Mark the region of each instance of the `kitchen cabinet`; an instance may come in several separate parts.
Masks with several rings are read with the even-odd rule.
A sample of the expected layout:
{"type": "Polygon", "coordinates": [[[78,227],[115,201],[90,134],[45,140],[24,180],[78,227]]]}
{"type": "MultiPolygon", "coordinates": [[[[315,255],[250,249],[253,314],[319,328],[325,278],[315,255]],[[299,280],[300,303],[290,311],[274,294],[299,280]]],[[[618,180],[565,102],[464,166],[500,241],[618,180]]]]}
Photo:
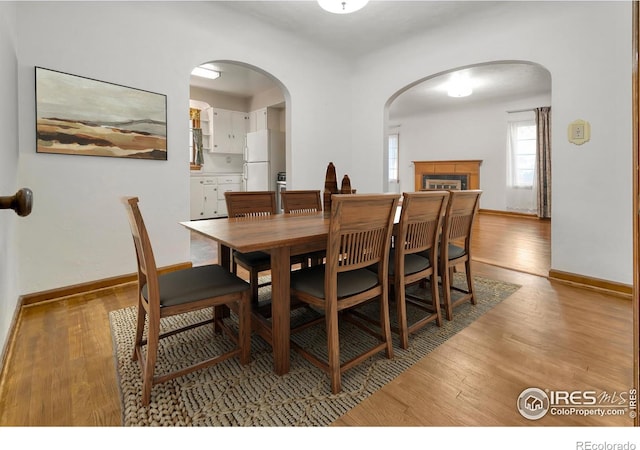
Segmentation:
{"type": "Polygon", "coordinates": [[[192,220],[216,217],[218,213],[217,209],[218,205],[217,181],[217,177],[193,176],[190,181],[190,219],[192,220]]]}
{"type": "Polygon", "coordinates": [[[211,110],[211,117],[213,144],[211,148],[211,152],[216,153],[221,153],[242,154],[244,150],[245,139],[249,126],[249,113],[213,108],[211,110]]]}
{"type": "Polygon", "coordinates": [[[205,219],[227,216],[226,200],[225,202],[224,192],[229,191],[240,191],[242,188],[242,174],[227,174],[229,175],[191,176],[190,181],[190,220],[205,219]]]}
{"type": "Polygon", "coordinates": [[[242,191],[242,175],[236,175],[218,176],[218,188],[217,193],[218,197],[218,206],[217,204],[218,215],[223,216],[227,216],[228,214],[225,196],[225,192],[232,191],[242,191]]]}
{"type": "Polygon", "coordinates": [[[267,107],[269,108],[264,108],[251,112],[249,116],[250,120],[249,131],[252,132],[269,129],[282,131],[280,117],[282,110],[277,108],[267,107]]]}
{"type": "Polygon", "coordinates": [[[212,108],[208,108],[201,111],[201,117],[200,115],[203,143],[203,151],[210,152],[212,148],[212,126],[211,122],[212,108]]]}

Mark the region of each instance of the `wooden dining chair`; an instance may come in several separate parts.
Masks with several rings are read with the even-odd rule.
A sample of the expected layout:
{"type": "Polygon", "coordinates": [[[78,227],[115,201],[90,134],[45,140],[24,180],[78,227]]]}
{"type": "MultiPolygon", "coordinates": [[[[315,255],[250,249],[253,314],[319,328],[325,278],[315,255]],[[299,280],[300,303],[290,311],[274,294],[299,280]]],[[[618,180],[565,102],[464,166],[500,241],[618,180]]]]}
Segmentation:
{"type": "Polygon", "coordinates": [[[471,250],[473,223],[477,214],[482,190],[451,190],[443,225],[442,237],[440,242],[439,271],[443,289],[444,304],[447,321],[453,319],[453,308],[468,300],[474,305],[478,302],[475,294],[471,263],[472,259],[471,250]],[[460,264],[464,264],[467,285],[466,289],[459,288],[452,285],[453,272],[455,267],[460,264]],[[464,294],[455,300],[452,299],[452,290],[464,294]]]}
{"type": "MultiPolygon", "coordinates": [[[[321,198],[319,190],[286,190],[281,192],[281,196],[283,208],[285,214],[305,214],[323,212],[321,198]]],[[[325,251],[318,251],[303,255],[301,262],[302,267],[307,267],[310,265],[322,264],[326,253],[325,251]]]]}
{"type": "Polygon", "coordinates": [[[397,311],[398,331],[401,348],[408,349],[408,336],[434,320],[441,327],[442,321],[440,306],[438,279],[438,265],[430,263],[437,260],[439,235],[449,196],[448,191],[432,191],[428,192],[403,192],[400,220],[394,233],[394,244],[389,257],[389,282],[393,292],[397,311]],[[424,299],[406,292],[406,288],[428,279],[430,280],[431,299],[424,299]],[[407,317],[407,304],[411,304],[422,311],[424,315],[409,325],[407,317]]]}
{"type": "MultiPolygon", "coordinates": [[[[277,214],[277,209],[275,191],[229,191],[225,193],[225,199],[229,218],[257,218],[277,214]]],[[[249,283],[251,287],[251,302],[254,308],[258,307],[258,294],[259,288],[270,284],[270,282],[259,284],[259,273],[270,270],[271,266],[270,254],[262,251],[246,252],[233,251],[232,258],[232,272],[237,275],[237,267],[240,266],[249,272],[249,283]]]]}
{"type": "Polygon", "coordinates": [[[399,196],[391,194],[332,195],[330,226],[328,235],[326,263],[299,270],[291,273],[291,299],[303,302],[316,309],[324,312],[323,317],[291,329],[292,336],[314,324],[324,322],[327,341],[327,359],[319,357],[292,340],[291,347],[315,365],[330,375],[331,389],[334,394],[341,392],[341,374],[376,353],[385,350],[387,358],[392,358],[393,354],[388,305],[388,261],[390,237],[399,196]],[[380,298],[380,331],[374,331],[366,323],[358,321],[353,322],[378,338],[376,345],[345,363],[341,363],[338,320],[340,313],[378,297],[380,298]],[[378,263],[377,273],[366,268],[378,263]]]}
{"type": "Polygon", "coordinates": [[[127,210],[137,258],[138,284],[137,325],[132,359],[139,362],[142,374],[142,405],[149,405],[153,385],[161,383],[220,362],[237,355],[243,365],[248,364],[250,359],[251,314],[249,299],[250,285],[217,264],[194,267],[159,275],[147,230],[138,205],[139,201],[138,197],[130,197],[123,200],[127,210]],[[155,374],[155,367],[158,356],[160,339],[203,325],[212,323],[216,326],[213,329],[222,331],[235,342],[235,346],[230,350],[185,367],[161,374],[155,374]],[[213,308],[212,318],[198,323],[160,333],[160,323],[163,318],[203,309],[213,308]],[[238,315],[238,332],[234,331],[216,311],[222,306],[227,306],[238,315]],[[145,336],[145,323],[147,331],[145,336]]]}
{"type": "Polygon", "coordinates": [[[284,213],[296,214],[322,212],[322,204],[319,190],[286,190],[281,192],[281,196],[284,213]]]}

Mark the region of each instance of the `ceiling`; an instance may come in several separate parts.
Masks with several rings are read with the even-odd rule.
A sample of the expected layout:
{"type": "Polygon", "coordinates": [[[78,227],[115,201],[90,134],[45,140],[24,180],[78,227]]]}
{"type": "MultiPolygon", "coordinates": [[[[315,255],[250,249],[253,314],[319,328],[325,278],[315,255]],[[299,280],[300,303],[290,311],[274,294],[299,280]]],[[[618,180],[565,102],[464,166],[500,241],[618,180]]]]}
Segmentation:
{"type": "Polygon", "coordinates": [[[257,93],[263,92],[278,86],[270,77],[261,73],[238,64],[218,62],[214,62],[211,66],[222,73],[220,77],[214,80],[199,77],[191,75],[190,80],[190,85],[202,88],[219,91],[231,95],[243,97],[251,97],[257,93]]]}
{"type": "Polygon", "coordinates": [[[534,64],[506,63],[478,65],[457,71],[457,74],[461,74],[470,80],[473,92],[469,97],[454,98],[447,96],[447,85],[452,75],[451,73],[438,76],[421,82],[405,91],[396,98],[389,107],[389,118],[398,118],[436,110],[439,111],[456,108],[462,106],[467,107],[477,104],[500,101],[506,102],[512,100],[540,95],[549,94],[551,90],[551,75],[547,70],[540,66],[534,64]]]}
{"type": "MultiPolygon", "coordinates": [[[[296,35],[296,39],[305,39],[312,45],[352,58],[405,40],[415,34],[451,24],[471,15],[495,14],[499,10],[510,6],[511,2],[467,1],[371,1],[361,10],[351,14],[339,15],[326,12],[320,8],[315,0],[279,1],[218,1],[221,6],[296,35]]],[[[473,103],[512,99],[518,96],[538,95],[550,92],[551,81],[549,72],[539,66],[528,64],[505,63],[477,66],[463,70],[474,82],[472,96],[462,98],[450,98],[442,90],[442,85],[449,78],[450,74],[426,80],[402,93],[390,106],[390,118],[414,114],[428,110],[452,108],[473,103]]],[[[215,63],[222,74],[217,80],[207,80],[191,76],[192,85],[243,97],[247,97],[278,86],[268,76],[236,64],[228,63],[215,63]]]]}
{"type": "Polygon", "coordinates": [[[494,13],[506,7],[511,2],[487,1],[428,1],[372,0],[362,9],[350,14],[335,14],[324,11],[315,0],[302,0],[286,1],[269,0],[265,1],[223,1],[218,3],[229,9],[296,35],[298,39],[303,39],[338,54],[351,58],[403,41],[414,35],[445,26],[472,15],[494,13]]]}

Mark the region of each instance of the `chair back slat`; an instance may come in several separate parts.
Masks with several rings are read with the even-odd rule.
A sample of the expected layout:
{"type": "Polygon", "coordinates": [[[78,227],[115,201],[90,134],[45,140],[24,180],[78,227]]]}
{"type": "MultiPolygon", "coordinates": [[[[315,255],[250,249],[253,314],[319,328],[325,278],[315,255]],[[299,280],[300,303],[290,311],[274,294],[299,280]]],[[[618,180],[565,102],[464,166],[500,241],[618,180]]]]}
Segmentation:
{"type": "Polygon", "coordinates": [[[471,212],[470,214],[458,216],[452,216],[451,219],[449,233],[449,238],[452,240],[465,238],[468,234],[469,231],[472,224],[472,217],[471,212]]]}
{"type": "Polygon", "coordinates": [[[272,215],[277,213],[275,191],[246,191],[242,192],[234,191],[225,192],[225,200],[227,205],[228,215],[231,218],[247,217],[246,218],[267,216],[272,215]]]}
{"type": "Polygon", "coordinates": [[[470,236],[474,219],[479,207],[479,201],[482,191],[480,190],[462,190],[458,191],[450,191],[450,199],[445,218],[445,230],[447,241],[463,240],[464,239],[468,241],[470,236]]]}
{"type": "MultiPolygon", "coordinates": [[[[390,237],[399,196],[390,194],[369,195],[365,194],[339,194],[332,197],[331,223],[327,248],[327,264],[336,266],[336,272],[343,272],[366,267],[379,262],[385,264],[388,257],[390,237]]],[[[331,274],[331,269],[326,271],[331,274]]]]}
{"type": "Polygon", "coordinates": [[[426,251],[436,245],[443,217],[448,203],[449,193],[445,191],[429,191],[425,192],[403,192],[403,202],[397,237],[396,248],[402,248],[404,255],[426,251]]]}
{"type": "Polygon", "coordinates": [[[322,212],[322,204],[319,190],[287,190],[281,192],[281,196],[284,213],[297,214],[322,212]]]}
{"type": "Polygon", "coordinates": [[[352,270],[357,268],[366,267],[378,261],[382,256],[382,247],[386,235],[386,231],[383,227],[373,230],[346,234],[341,236],[340,255],[338,262],[338,266],[342,269],[347,269],[352,270]]]}

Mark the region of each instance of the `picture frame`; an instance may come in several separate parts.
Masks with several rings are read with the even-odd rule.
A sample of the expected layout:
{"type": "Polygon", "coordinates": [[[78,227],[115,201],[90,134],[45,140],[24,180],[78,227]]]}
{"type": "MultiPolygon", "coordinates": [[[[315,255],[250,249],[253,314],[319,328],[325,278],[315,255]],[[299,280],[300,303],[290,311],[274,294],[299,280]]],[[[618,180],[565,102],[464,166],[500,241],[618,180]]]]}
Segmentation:
{"type": "Polygon", "coordinates": [[[35,66],[36,127],[36,152],[75,155],[112,157],[136,159],[167,160],[167,99],[166,95],[35,66]]]}

